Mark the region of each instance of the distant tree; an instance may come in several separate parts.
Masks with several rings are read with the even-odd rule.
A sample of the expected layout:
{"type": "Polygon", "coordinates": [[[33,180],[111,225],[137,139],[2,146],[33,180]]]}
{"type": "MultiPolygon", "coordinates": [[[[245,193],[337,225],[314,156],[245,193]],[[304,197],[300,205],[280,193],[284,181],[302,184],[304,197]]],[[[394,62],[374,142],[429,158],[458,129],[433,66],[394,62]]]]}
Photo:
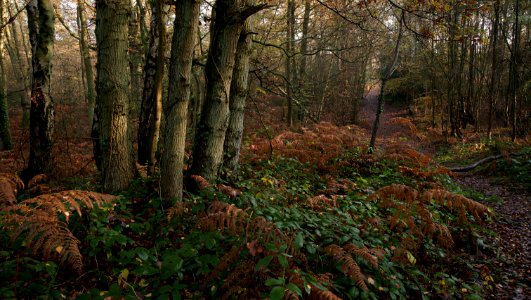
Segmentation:
{"type": "Polygon", "coordinates": [[[27,168],[23,173],[27,180],[37,174],[49,172],[53,168],[52,157],[52,153],[54,126],[54,105],[50,89],[52,61],[54,52],[54,9],[50,0],[31,0],[26,7],[28,20],[29,36],[32,52],[32,71],[30,121],[30,156],[27,168]]]}
{"type": "MultiPolygon", "coordinates": [[[[7,101],[6,88],[6,69],[4,63],[4,40],[3,31],[4,30],[0,29],[0,150],[8,150],[12,149],[12,145],[9,124],[9,118],[7,101]]],[[[0,0],[0,24],[3,24],[4,6],[3,1],[0,0]]]]}
{"type": "Polygon", "coordinates": [[[96,5],[96,36],[98,52],[97,71],[97,98],[96,103],[97,129],[96,157],[100,154],[103,190],[107,192],[117,192],[127,187],[131,182],[135,174],[135,166],[129,121],[129,84],[130,76],[127,52],[128,48],[128,20],[130,12],[130,3],[126,0],[97,0],[96,5]]]}
{"type": "Polygon", "coordinates": [[[83,66],[82,71],[83,69],[84,77],[86,82],[85,87],[85,96],[88,106],[88,118],[91,123],[93,121],[96,97],[94,77],[94,73],[90,56],[90,51],[88,42],[88,38],[87,21],[85,15],[85,11],[84,0],[77,0],[77,19],[79,35],[79,43],[81,55],[83,66]]]}

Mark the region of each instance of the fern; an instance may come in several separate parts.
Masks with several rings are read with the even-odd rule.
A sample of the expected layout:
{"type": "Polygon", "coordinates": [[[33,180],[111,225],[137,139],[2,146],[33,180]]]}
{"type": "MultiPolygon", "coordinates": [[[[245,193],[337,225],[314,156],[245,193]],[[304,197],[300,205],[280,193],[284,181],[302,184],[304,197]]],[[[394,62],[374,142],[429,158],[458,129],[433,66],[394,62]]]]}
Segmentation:
{"type": "Polygon", "coordinates": [[[333,244],[328,246],[324,249],[327,254],[331,256],[335,260],[341,264],[341,268],[343,273],[353,279],[358,286],[364,290],[368,290],[368,288],[364,281],[364,276],[360,268],[353,258],[342,248],[337,245],[333,244]]]}
{"type": "Polygon", "coordinates": [[[34,255],[41,253],[44,259],[53,259],[61,265],[65,265],[78,274],[82,272],[83,266],[81,254],[78,246],[80,242],[70,231],[67,224],[71,210],[81,215],[81,204],[90,209],[95,206],[100,206],[105,202],[109,202],[116,197],[114,196],[85,191],[71,190],[52,194],[43,195],[26,200],[20,203],[6,207],[1,210],[5,215],[3,226],[8,232],[13,241],[21,237],[24,238],[27,247],[31,248],[34,255]],[[60,220],[59,215],[64,216],[65,222],[60,220]]]}
{"type": "Polygon", "coordinates": [[[16,203],[16,198],[18,191],[24,189],[24,184],[20,178],[17,175],[8,173],[0,173],[0,208],[4,207],[7,205],[12,205],[16,203]]]}

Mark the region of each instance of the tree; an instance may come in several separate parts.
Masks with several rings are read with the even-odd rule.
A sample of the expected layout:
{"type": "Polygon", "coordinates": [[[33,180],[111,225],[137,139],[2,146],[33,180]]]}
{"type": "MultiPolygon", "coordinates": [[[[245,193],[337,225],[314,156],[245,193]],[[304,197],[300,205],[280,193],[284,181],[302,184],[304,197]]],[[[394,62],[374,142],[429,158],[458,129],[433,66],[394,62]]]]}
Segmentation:
{"type": "Polygon", "coordinates": [[[235,60],[235,64],[232,75],[231,90],[229,102],[230,116],[224,144],[224,160],[223,162],[225,175],[229,178],[233,178],[237,173],[239,165],[240,152],[243,135],[244,125],[244,116],[245,106],[248,90],[249,60],[252,49],[251,33],[252,35],[252,16],[245,22],[238,41],[235,60]]]}
{"type": "Polygon", "coordinates": [[[81,55],[82,56],[83,68],[82,68],[85,75],[86,88],[85,93],[86,100],[88,104],[88,116],[89,122],[92,122],[94,115],[95,103],[96,99],[96,95],[93,70],[90,55],[90,51],[88,43],[88,36],[87,23],[84,10],[84,0],[77,0],[77,19],[79,35],[79,43],[81,55]]]}
{"type": "Polygon", "coordinates": [[[395,47],[393,51],[391,63],[387,66],[384,74],[381,79],[381,83],[380,94],[378,98],[378,105],[375,119],[373,125],[371,134],[371,138],[369,146],[369,153],[373,153],[372,152],[375,146],[376,139],[381,115],[383,113],[385,102],[385,90],[386,84],[393,74],[395,70],[398,59],[400,47],[403,36],[404,12],[402,10],[402,16],[398,19],[399,25],[399,30],[397,38],[395,47]]]}
{"type": "Polygon", "coordinates": [[[172,42],[171,59],[169,74],[171,81],[169,85],[168,100],[165,106],[166,125],[164,137],[164,146],[161,159],[161,189],[162,197],[167,200],[177,199],[179,202],[182,198],[182,178],[187,122],[188,104],[190,96],[191,73],[193,53],[198,30],[200,1],[196,0],[183,0],[176,3],[176,10],[177,14],[174,23],[174,30],[172,42]]]}
{"type": "Polygon", "coordinates": [[[214,16],[211,28],[211,39],[209,52],[205,69],[207,85],[205,103],[195,137],[195,143],[193,151],[193,162],[190,170],[191,174],[199,175],[208,180],[215,180],[222,162],[224,141],[229,119],[229,98],[236,50],[241,30],[246,19],[250,16],[264,8],[266,5],[249,5],[243,0],[217,0],[214,7],[214,16]]]}
{"type": "Polygon", "coordinates": [[[135,174],[135,167],[129,122],[129,69],[127,53],[128,49],[128,20],[130,12],[129,0],[97,0],[96,5],[96,36],[98,52],[97,73],[97,104],[96,109],[98,132],[98,143],[95,155],[101,155],[101,166],[103,190],[107,192],[116,192],[128,187],[135,174]]]}
{"type": "Polygon", "coordinates": [[[155,0],[151,2],[152,17],[149,35],[149,44],[144,67],[144,86],[142,94],[142,99],[139,122],[138,139],[138,157],[137,159],[140,164],[148,164],[148,174],[153,173],[153,167],[155,163],[155,157],[159,136],[162,111],[162,93],[163,85],[165,44],[167,7],[161,0],[155,0]]]}
{"type": "Polygon", "coordinates": [[[31,0],[26,7],[28,18],[29,35],[32,52],[32,71],[30,121],[30,156],[27,169],[24,172],[24,176],[27,180],[37,174],[49,172],[53,166],[52,161],[52,153],[54,126],[54,109],[53,100],[50,93],[50,85],[52,62],[54,50],[54,9],[50,0],[31,0]]]}
{"type": "MultiPolygon", "coordinates": [[[[4,40],[3,31],[4,30],[0,29],[0,150],[8,150],[12,149],[12,145],[9,124],[9,117],[7,101],[6,88],[6,69],[4,63],[4,40]]],[[[3,1],[0,0],[0,23],[3,23],[3,16],[4,10],[3,1]]]]}

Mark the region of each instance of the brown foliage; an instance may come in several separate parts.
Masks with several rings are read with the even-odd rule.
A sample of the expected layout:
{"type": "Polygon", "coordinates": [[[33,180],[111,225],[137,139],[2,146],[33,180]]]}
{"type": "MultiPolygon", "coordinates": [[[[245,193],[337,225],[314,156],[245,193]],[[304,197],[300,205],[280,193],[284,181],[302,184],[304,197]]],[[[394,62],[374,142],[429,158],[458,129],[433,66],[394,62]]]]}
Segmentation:
{"type": "Polygon", "coordinates": [[[7,205],[12,205],[16,203],[16,198],[18,191],[24,189],[24,184],[20,178],[17,175],[8,173],[0,173],[0,208],[1,208],[7,205]]]}
{"type": "Polygon", "coordinates": [[[82,272],[83,265],[82,261],[82,257],[78,247],[79,241],[70,231],[67,224],[71,211],[75,211],[81,216],[81,205],[91,209],[95,205],[99,206],[105,202],[109,202],[116,197],[114,196],[85,191],[70,190],[57,193],[38,196],[4,208],[1,211],[5,213],[5,218],[2,225],[9,233],[13,241],[23,236],[26,242],[28,247],[32,249],[34,255],[41,253],[45,259],[51,258],[60,263],[65,265],[78,274],[82,272]],[[66,222],[61,221],[58,217],[62,215],[65,218],[66,222]]]}

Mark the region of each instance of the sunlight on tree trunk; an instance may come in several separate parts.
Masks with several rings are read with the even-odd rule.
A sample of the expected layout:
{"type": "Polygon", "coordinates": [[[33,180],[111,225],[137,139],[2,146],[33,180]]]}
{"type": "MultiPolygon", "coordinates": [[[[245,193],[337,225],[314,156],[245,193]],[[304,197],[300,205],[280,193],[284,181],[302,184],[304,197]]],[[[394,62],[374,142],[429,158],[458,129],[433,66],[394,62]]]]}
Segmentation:
{"type": "Polygon", "coordinates": [[[128,48],[128,21],[130,10],[129,0],[98,0],[96,8],[96,36],[98,48],[97,79],[97,113],[99,124],[99,143],[101,158],[102,184],[105,192],[113,193],[127,188],[135,175],[135,166],[129,122],[129,72],[127,52],[128,48]]]}
{"type": "Polygon", "coordinates": [[[191,74],[193,53],[198,29],[200,1],[196,0],[181,0],[176,5],[177,15],[174,22],[174,30],[172,42],[169,76],[170,80],[167,103],[164,108],[166,117],[166,123],[164,137],[164,145],[161,160],[161,191],[162,197],[166,200],[182,201],[183,177],[183,168],[186,136],[188,105],[190,96],[191,74]]]}
{"type": "Polygon", "coordinates": [[[51,86],[50,86],[52,62],[54,51],[54,10],[50,0],[31,0],[27,7],[28,25],[32,50],[32,64],[33,74],[31,87],[30,132],[30,156],[27,169],[24,172],[24,177],[28,179],[38,174],[47,173],[53,168],[52,153],[54,126],[54,104],[51,95],[51,86]]]}

